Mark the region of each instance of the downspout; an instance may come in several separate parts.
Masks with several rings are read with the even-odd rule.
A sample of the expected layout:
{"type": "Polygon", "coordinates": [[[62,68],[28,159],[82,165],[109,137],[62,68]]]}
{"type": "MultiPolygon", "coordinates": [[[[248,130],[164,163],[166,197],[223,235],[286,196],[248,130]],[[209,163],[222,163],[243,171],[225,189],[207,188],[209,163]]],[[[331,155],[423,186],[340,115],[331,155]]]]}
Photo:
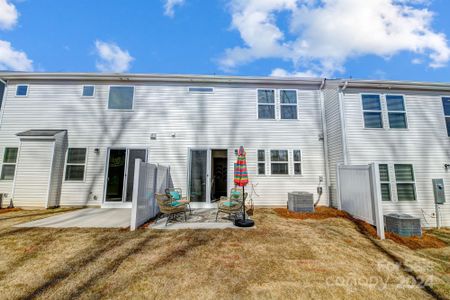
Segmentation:
{"type": "Polygon", "coordinates": [[[326,191],[327,193],[327,206],[331,205],[330,204],[330,194],[329,196],[331,186],[330,183],[330,176],[328,154],[328,147],[327,126],[326,121],[325,104],[324,89],[326,82],[327,78],[324,78],[321,84],[319,89],[320,95],[321,113],[322,125],[323,145],[324,149],[325,173],[325,185],[327,189],[326,191]]]}
{"type": "Polygon", "coordinates": [[[343,160],[345,165],[348,164],[347,142],[346,131],[345,115],[344,110],[344,99],[343,95],[345,91],[348,86],[348,81],[345,81],[344,85],[340,89],[338,93],[339,95],[339,105],[341,124],[341,130],[342,134],[341,139],[342,137],[343,155],[343,160]]]}
{"type": "Polygon", "coordinates": [[[0,81],[3,85],[4,83],[4,88],[3,92],[2,99],[0,107],[0,129],[1,127],[4,111],[4,108],[6,100],[7,90],[7,82],[0,78],[0,81]]]}

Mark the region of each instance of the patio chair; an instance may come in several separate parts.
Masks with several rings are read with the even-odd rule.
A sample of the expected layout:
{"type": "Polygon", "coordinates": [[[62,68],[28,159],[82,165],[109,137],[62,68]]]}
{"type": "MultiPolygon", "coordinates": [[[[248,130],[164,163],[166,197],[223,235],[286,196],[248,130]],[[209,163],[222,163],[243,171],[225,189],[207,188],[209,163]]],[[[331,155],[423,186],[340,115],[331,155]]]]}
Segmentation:
{"type": "Polygon", "coordinates": [[[176,203],[174,203],[178,201],[172,201],[172,200],[168,195],[164,194],[156,194],[156,198],[161,214],[167,216],[167,218],[165,226],[167,226],[168,222],[171,220],[175,220],[176,216],[180,214],[184,214],[184,218],[186,222],[187,221],[186,212],[186,205],[180,202],[176,203]]]}
{"type": "MultiPolygon", "coordinates": [[[[224,213],[229,215],[229,219],[231,219],[232,215],[235,215],[241,212],[242,212],[243,199],[242,196],[242,190],[240,189],[232,188],[230,194],[230,198],[222,196],[218,204],[218,207],[216,215],[216,220],[217,222],[219,213],[224,213]]],[[[246,199],[248,195],[247,191],[244,194],[244,198],[246,199]]]]}
{"type": "Polygon", "coordinates": [[[166,190],[165,188],[165,193],[174,201],[180,202],[184,204],[188,207],[190,214],[192,214],[192,212],[190,204],[190,200],[186,197],[182,197],[182,189],[180,188],[167,188],[166,190]]]}

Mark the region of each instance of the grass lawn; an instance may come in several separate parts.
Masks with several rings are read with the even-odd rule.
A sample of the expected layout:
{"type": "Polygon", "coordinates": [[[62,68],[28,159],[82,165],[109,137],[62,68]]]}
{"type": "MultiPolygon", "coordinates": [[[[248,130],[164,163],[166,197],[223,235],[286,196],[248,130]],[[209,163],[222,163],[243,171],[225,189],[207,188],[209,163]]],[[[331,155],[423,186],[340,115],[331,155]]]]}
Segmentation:
{"type": "MultiPolygon", "coordinates": [[[[248,230],[191,230],[161,231],[142,229],[133,232],[115,229],[62,229],[40,228],[13,228],[15,224],[44,217],[48,214],[61,213],[61,210],[43,211],[14,211],[0,214],[0,274],[1,298],[15,299],[24,297],[45,299],[88,298],[215,298],[317,298],[412,299],[426,299],[431,297],[415,284],[411,277],[395,264],[393,260],[369,239],[358,231],[355,224],[343,218],[304,220],[283,218],[270,209],[256,209],[254,218],[258,227],[248,230]]],[[[449,248],[413,251],[387,240],[383,245],[420,261],[419,265],[433,262],[427,272],[442,272],[448,276],[449,269],[440,261],[448,261],[449,248]]],[[[450,283],[440,278],[443,291],[450,283]]]]}

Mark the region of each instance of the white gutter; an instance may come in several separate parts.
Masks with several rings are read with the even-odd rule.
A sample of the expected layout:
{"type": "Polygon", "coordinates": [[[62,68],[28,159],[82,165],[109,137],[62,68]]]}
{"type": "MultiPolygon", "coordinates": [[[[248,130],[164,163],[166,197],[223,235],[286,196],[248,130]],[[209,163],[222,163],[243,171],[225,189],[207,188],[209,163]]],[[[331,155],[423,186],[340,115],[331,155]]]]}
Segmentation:
{"type": "Polygon", "coordinates": [[[323,144],[324,150],[325,172],[325,185],[327,189],[326,192],[328,197],[328,201],[327,206],[331,205],[330,204],[330,196],[329,194],[331,185],[330,182],[330,176],[328,150],[328,145],[327,126],[326,122],[325,105],[325,99],[323,90],[325,86],[326,80],[327,79],[323,79],[322,83],[320,86],[319,91],[320,95],[321,113],[322,124],[323,144]]]}
{"type": "Polygon", "coordinates": [[[348,88],[353,88],[386,89],[411,90],[428,91],[433,91],[450,92],[450,84],[446,83],[433,83],[419,82],[385,81],[375,81],[353,80],[349,80],[341,83],[339,86],[344,90],[348,88]]]}

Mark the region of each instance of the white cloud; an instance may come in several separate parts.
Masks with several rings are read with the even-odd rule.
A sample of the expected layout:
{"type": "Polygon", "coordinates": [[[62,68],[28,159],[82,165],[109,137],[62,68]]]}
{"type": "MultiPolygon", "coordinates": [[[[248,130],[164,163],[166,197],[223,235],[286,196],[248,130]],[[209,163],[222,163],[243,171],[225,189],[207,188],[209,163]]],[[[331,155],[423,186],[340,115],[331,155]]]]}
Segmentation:
{"type": "Polygon", "coordinates": [[[290,72],[284,69],[280,68],[277,68],[273,70],[272,71],[270,75],[270,76],[275,77],[310,77],[314,78],[315,77],[322,77],[321,74],[315,72],[310,70],[302,71],[290,72]]]}
{"type": "Polygon", "coordinates": [[[135,59],[126,50],[122,50],[120,47],[113,43],[109,43],[98,40],[95,43],[97,55],[99,56],[99,60],[97,60],[96,66],[99,71],[104,72],[115,72],[119,73],[124,72],[129,70],[131,62],[135,59]]]}
{"type": "Polygon", "coordinates": [[[33,71],[33,61],[28,58],[25,52],[17,50],[13,48],[10,42],[2,40],[0,40],[0,70],[21,71],[33,71]]]}
{"type": "Polygon", "coordinates": [[[291,62],[294,70],[312,70],[308,72],[331,76],[337,72],[343,72],[345,63],[350,58],[367,55],[373,55],[388,58],[405,51],[414,53],[419,57],[427,60],[430,67],[436,68],[445,66],[450,59],[450,50],[445,34],[437,32],[432,28],[433,13],[427,8],[428,0],[267,0],[231,0],[230,9],[232,16],[232,28],[238,30],[245,45],[227,49],[219,62],[223,70],[232,70],[243,64],[266,58],[280,58],[291,62]],[[289,29],[278,27],[280,14],[288,19],[289,29]]]}
{"type": "Polygon", "coordinates": [[[17,11],[15,6],[11,3],[8,2],[8,0],[0,0],[0,29],[6,30],[8,29],[12,29],[17,23],[18,15],[19,15],[17,11]]]}
{"type": "Polygon", "coordinates": [[[164,13],[166,16],[173,17],[174,15],[174,10],[176,6],[182,6],[185,2],[185,0],[165,0],[164,9],[165,10],[164,13]]]}

